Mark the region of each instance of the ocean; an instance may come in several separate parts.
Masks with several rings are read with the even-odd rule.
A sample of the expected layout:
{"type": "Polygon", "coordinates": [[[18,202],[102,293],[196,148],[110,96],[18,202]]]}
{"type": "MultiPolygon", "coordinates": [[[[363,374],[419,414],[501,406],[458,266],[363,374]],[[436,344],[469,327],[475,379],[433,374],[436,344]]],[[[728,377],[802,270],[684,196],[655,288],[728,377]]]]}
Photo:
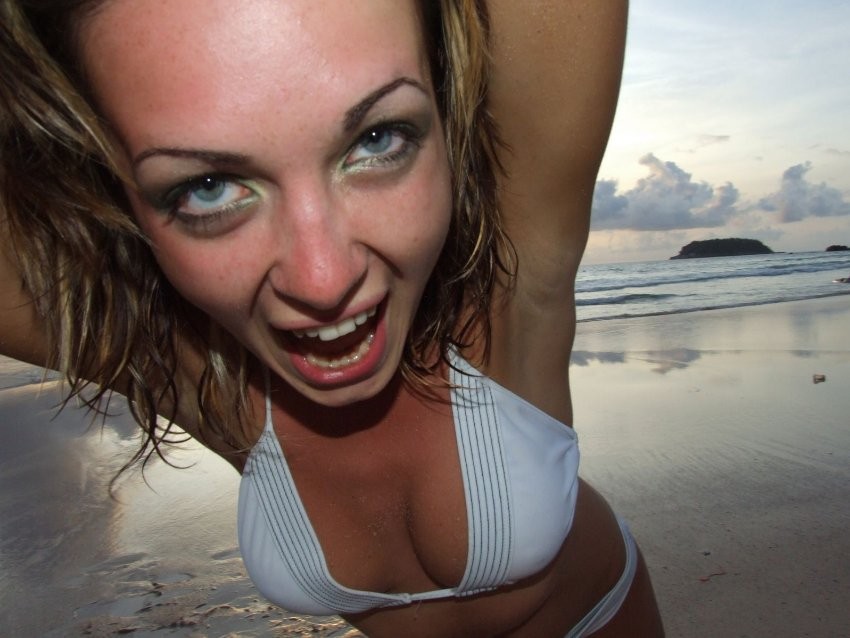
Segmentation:
{"type": "Polygon", "coordinates": [[[850,284],[834,282],[839,278],[850,277],[850,251],[792,253],[609,264],[584,265],[580,268],[577,279],[577,314],[580,321],[635,317],[762,304],[850,294],[850,284]]]}

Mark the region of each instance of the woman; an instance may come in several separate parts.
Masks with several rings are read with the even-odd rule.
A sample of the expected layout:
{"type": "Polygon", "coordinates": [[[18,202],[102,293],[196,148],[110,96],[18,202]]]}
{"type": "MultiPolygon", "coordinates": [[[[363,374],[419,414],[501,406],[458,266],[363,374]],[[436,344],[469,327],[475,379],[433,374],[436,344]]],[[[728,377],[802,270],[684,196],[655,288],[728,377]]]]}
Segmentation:
{"type": "Polygon", "coordinates": [[[586,238],[592,189],[615,107],[623,49],[626,4],[615,0],[559,3],[364,1],[89,0],[76,3],[3,2],[3,183],[5,238],[0,314],[0,348],[11,356],[64,370],[78,391],[89,381],[127,393],[153,447],[170,436],[156,426],[156,414],[163,414],[243,471],[239,518],[240,543],[249,573],[266,596],[293,611],[341,614],[369,636],[654,636],[663,634],[648,575],[630,536],[598,493],[578,479],[567,371],[575,324],[573,282],[586,238]]]}

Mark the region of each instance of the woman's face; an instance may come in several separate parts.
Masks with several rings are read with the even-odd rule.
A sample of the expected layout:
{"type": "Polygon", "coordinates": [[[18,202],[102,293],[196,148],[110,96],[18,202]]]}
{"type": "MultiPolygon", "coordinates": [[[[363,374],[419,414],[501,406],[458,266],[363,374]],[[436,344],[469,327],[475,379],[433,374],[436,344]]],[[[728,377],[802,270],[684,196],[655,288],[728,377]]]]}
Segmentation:
{"type": "Polygon", "coordinates": [[[449,169],[414,0],[283,0],[111,0],[82,26],[83,57],[99,105],[119,136],[138,189],[129,195],[138,221],[150,239],[160,266],[177,291],[227,329],[274,371],[307,397],[326,405],[341,405],[368,398],[384,388],[395,372],[423,290],[442,247],[452,213],[449,169]]]}

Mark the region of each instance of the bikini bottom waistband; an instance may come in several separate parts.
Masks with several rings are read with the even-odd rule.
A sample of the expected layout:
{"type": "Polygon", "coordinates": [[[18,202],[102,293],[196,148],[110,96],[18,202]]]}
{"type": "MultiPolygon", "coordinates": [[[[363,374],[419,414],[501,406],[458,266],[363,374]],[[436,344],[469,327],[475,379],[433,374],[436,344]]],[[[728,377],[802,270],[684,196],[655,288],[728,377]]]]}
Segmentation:
{"type": "Polygon", "coordinates": [[[624,541],[626,552],[626,560],[623,574],[613,587],[594,607],[584,618],[575,625],[565,638],[583,638],[600,629],[612,619],[620,609],[628,594],[636,572],[638,557],[637,546],[626,522],[618,517],[618,522],[624,541]]]}

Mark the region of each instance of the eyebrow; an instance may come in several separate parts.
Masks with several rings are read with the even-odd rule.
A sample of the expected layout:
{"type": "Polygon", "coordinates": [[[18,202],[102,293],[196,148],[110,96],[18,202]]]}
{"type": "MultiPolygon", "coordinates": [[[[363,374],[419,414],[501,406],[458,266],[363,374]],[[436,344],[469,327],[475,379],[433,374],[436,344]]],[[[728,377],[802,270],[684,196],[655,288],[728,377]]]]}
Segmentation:
{"type": "Polygon", "coordinates": [[[195,149],[160,147],[155,147],[144,151],[134,158],[132,164],[134,168],[147,159],[154,156],[163,156],[194,159],[203,161],[210,164],[244,165],[249,162],[248,156],[243,154],[195,149]]]}
{"type": "Polygon", "coordinates": [[[426,95],[430,95],[427,90],[419,81],[408,77],[402,76],[380,87],[368,95],[355,105],[346,111],[343,122],[343,131],[350,132],[359,126],[363,119],[371,108],[384,97],[401,87],[406,85],[414,87],[426,95]]]}
{"type": "MultiPolygon", "coordinates": [[[[250,161],[247,155],[236,153],[174,147],[156,147],[144,150],[132,160],[132,164],[134,168],[147,159],[156,156],[162,156],[200,160],[210,164],[244,165],[250,161]]],[[[373,106],[386,96],[402,86],[411,86],[429,96],[427,89],[418,81],[412,78],[402,76],[374,90],[359,102],[346,111],[343,120],[343,130],[348,133],[357,128],[373,106]]]]}

